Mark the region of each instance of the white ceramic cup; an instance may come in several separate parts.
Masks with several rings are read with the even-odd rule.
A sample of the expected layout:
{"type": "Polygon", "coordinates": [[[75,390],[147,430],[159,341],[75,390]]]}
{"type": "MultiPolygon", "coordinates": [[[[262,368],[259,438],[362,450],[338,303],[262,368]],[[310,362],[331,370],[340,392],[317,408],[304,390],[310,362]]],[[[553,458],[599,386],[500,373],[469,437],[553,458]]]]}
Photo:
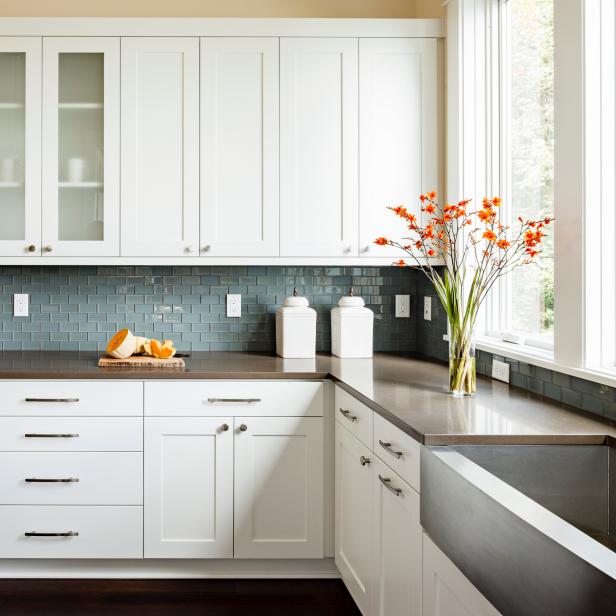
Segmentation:
{"type": "Polygon", "coordinates": [[[86,170],[86,163],[84,159],[80,158],[69,158],[67,161],[67,178],[69,182],[80,182],[84,181],[86,170]]]}

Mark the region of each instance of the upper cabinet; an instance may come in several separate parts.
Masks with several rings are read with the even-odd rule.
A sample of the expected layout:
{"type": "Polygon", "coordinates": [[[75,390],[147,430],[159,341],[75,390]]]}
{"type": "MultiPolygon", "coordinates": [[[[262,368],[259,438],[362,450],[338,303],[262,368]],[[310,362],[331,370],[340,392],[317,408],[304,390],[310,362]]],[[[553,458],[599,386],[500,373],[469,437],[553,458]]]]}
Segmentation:
{"type": "Polygon", "coordinates": [[[329,257],[357,257],[358,241],[358,41],[354,38],[281,38],[280,43],[280,169],[281,175],[280,256],[329,257]]]}
{"type": "Polygon", "coordinates": [[[373,249],[374,238],[381,236],[399,238],[405,235],[406,228],[385,206],[404,205],[421,220],[419,194],[437,189],[439,177],[438,138],[437,49],[436,39],[404,38],[362,38],[359,43],[360,99],[360,172],[359,176],[360,204],[360,255],[365,256],[399,256],[400,251],[385,248],[373,249]]]}
{"type": "Polygon", "coordinates": [[[278,97],[278,39],[263,37],[201,38],[201,210],[200,225],[201,254],[211,256],[278,256],[278,239],[279,202],[278,193],[278,97]]]}
{"type": "Polygon", "coordinates": [[[122,191],[122,255],[164,257],[198,256],[199,238],[199,39],[188,37],[159,38],[155,37],[122,38],[122,191]]]}
{"type": "Polygon", "coordinates": [[[43,39],[43,115],[42,238],[43,254],[53,256],[117,256],[119,252],[119,140],[120,132],[119,101],[120,89],[119,38],[101,37],[52,37],[43,39]]]}
{"type": "Polygon", "coordinates": [[[7,37],[0,39],[0,256],[40,255],[40,210],[41,102],[41,39],[34,37],[15,38],[7,37]]]}

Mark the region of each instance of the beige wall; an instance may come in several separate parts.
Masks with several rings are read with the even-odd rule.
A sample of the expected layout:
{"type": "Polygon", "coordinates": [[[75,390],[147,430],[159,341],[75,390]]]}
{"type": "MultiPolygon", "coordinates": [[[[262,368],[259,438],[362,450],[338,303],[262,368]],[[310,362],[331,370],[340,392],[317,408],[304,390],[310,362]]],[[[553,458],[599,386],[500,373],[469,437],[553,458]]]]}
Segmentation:
{"type": "Polygon", "coordinates": [[[163,16],[188,17],[332,17],[385,18],[440,17],[444,15],[442,0],[0,0],[0,16],[90,16],[159,17],[163,16]]]}

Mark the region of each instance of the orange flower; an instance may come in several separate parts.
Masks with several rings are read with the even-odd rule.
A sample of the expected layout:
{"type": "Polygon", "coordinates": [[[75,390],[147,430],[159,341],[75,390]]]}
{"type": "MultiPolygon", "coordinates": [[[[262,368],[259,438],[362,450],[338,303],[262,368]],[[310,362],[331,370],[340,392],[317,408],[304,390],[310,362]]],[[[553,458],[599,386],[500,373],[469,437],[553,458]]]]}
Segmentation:
{"type": "Polygon", "coordinates": [[[495,196],[492,200],[493,205],[497,207],[500,207],[502,203],[502,201],[500,197],[495,196]]]}
{"type": "Polygon", "coordinates": [[[401,268],[405,267],[406,263],[404,259],[401,259],[397,261],[392,264],[396,266],[401,268]]]}
{"type": "Polygon", "coordinates": [[[415,243],[415,246],[418,250],[422,248],[423,245],[421,241],[417,240],[415,243]]]}
{"type": "Polygon", "coordinates": [[[423,211],[430,214],[435,212],[435,207],[432,203],[428,203],[427,205],[422,208],[422,212],[423,211]]]}
{"type": "Polygon", "coordinates": [[[479,219],[484,222],[488,222],[493,218],[497,215],[496,214],[494,210],[487,208],[485,209],[479,210],[477,213],[479,219]]]}
{"type": "Polygon", "coordinates": [[[423,232],[422,237],[425,239],[433,239],[434,235],[434,229],[433,225],[427,225],[423,232]]]}
{"type": "Polygon", "coordinates": [[[486,198],[488,197],[484,197],[482,200],[482,204],[483,208],[490,209],[492,206],[491,202],[486,198]]]}
{"type": "Polygon", "coordinates": [[[427,253],[429,257],[433,257],[436,254],[434,250],[433,249],[429,249],[427,252],[427,253]]]}
{"type": "Polygon", "coordinates": [[[510,242],[505,239],[499,239],[497,243],[498,247],[502,249],[506,249],[510,246],[510,242]]]}
{"type": "Polygon", "coordinates": [[[380,246],[388,245],[389,244],[389,240],[387,238],[383,237],[379,237],[373,242],[376,244],[380,246]]]}
{"type": "Polygon", "coordinates": [[[436,198],[437,194],[435,191],[431,191],[427,193],[427,197],[431,200],[433,200],[436,198]]]}
{"type": "Polygon", "coordinates": [[[490,242],[492,242],[496,239],[496,235],[493,231],[489,230],[487,230],[483,233],[482,237],[486,239],[490,242]]]}
{"type": "Polygon", "coordinates": [[[423,202],[425,201],[427,197],[425,196],[427,195],[421,194],[420,197],[420,201],[423,202]]]}

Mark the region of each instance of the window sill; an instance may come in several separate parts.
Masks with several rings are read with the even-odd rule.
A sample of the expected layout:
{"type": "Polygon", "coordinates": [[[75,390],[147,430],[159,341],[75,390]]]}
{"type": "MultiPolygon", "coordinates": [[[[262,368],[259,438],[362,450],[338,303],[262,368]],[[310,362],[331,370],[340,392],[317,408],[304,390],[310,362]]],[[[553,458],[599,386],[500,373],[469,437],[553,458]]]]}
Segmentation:
{"type": "Polygon", "coordinates": [[[552,353],[538,348],[504,342],[499,340],[486,337],[481,337],[476,340],[476,348],[480,350],[485,351],[508,358],[569,375],[611,387],[616,387],[616,372],[594,370],[565,366],[557,363],[554,359],[552,353]]]}

